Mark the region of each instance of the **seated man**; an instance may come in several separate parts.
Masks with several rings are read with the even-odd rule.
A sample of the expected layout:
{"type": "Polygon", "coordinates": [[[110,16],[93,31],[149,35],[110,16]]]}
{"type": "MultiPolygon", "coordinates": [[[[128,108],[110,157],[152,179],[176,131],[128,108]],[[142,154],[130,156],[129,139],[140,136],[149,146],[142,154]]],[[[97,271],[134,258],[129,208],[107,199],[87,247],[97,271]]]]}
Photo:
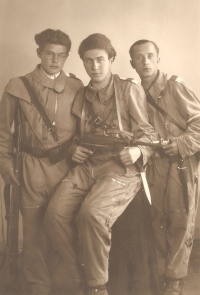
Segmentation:
{"type": "Polygon", "coordinates": [[[143,40],[138,40],[130,48],[131,65],[137,72],[141,79],[141,83],[145,90],[148,100],[148,110],[150,122],[158,132],[159,136],[164,139],[170,139],[170,143],[163,147],[163,151],[157,151],[153,154],[151,164],[147,170],[148,179],[152,196],[152,213],[154,236],[157,248],[159,252],[165,260],[165,285],[162,295],[181,295],[183,288],[184,278],[187,274],[188,264],[193,242],[195,220],[200,189],[199,185],[200,169],[199,160],[196,153],[200,150],[200,104],[198,99],[194,93],[180,77],[173,76],[168,80],[167,75],[158,70],[159,56],[159,48],[153,41],[143,40]]]}
{"type": "Polygon", "coordinates": [[[126,208],[141,187],[141,177],[135,164],[138,159],[144,166],[152,153],[152,149],[146,146],[134,147],[129,147],[131,138],[139,138],[145,142],[156,139],[157,135],[152,127],[148,122],[147,108],[145,94],[141,86],[127,80],[123,80],[111,73],[111,67],[116,55],[115,51],[109,39],[101,34],[92,34],[80,43],[79,53],[87,73],[91,79],[87,87],[77,93],[71,112],[76,116],[80,126],[80,135],[71,148],[72,160],[80,165],[72,169],[59,187],[50,202],[45,219],[46,228],[57,249],[68,264],[70,273],[79,287],[78,294],[89,294],[104,295],[108,294],[105,285],[108,280],[108,262],[111,243],[111,228],[113,224],[126,208]],[[80,257],[76,256],[76,250],[78,244],[80,257]],[[116,149],[122,144],[124,149],[116,149]],[[93,150],[85,147],[95,146],[93,150]],[[83,286],[86,280],[87,287],[83,286]],[[83,145],[87,139],[87,145],[83,145]]]}

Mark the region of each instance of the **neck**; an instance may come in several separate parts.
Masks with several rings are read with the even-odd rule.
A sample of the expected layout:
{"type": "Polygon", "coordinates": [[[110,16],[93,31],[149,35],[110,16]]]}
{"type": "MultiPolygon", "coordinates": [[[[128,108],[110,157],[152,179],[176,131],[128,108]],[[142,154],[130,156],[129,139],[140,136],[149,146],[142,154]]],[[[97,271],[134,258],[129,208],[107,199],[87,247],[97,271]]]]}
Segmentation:
{"type": "Polygon", "coordinates": [[[158,69],[152,76],[148,77],[141,78],[142,84],[145,89],[147,89],[151,87],[154,82],[157,78],[158,74],[158,69]]]}
{"type": "Polygon", "coordinates": [[[104,88],[110,83],[111,77],[111,73],[109,73],[109,75],[104,80],[100,82],[96,82],[91,80],[90,84],[94,89],[99,90],[103,89],[104,88]]]}
{"type": "Polygon", "coordinates": [[[44,74],[49,78],[53,80],[57,78],[60,74],[60,72],[59,72],[55,74],[49,74],[42,68],[44,67],[41,67],[44,74]]]}

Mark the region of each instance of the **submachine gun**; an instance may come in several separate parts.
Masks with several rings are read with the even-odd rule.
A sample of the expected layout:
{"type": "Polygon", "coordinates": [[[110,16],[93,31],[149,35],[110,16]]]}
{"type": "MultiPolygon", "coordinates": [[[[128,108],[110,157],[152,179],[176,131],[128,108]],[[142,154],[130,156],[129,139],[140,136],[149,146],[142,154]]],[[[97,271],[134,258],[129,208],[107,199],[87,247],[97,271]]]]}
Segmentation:
{"type": "MultiPolygon", "coordinates": [[[[11,185],[5,185],[4,192],[5,205],[6,209],[7,231],[6,252],[9,262],[10,275],[10,279],[9,294],[14,295],[19,295],[19,279],[18,260],[19,256],[18,245],[19,221],[19,210],[20,190],[20,186],[16,184],[11,185]]],[[[20,170],[21,162],[20,139],[20,124],[16,123],[14,135],[15,141],[14,167],[14,173],[19,183],[20,181],[20,170]]]]}
{"type": "MultiPolygon", "coordinates": [[[[147,141],[149,142],[142,141],[135,139],[134,138],[130,140],[130,144],[129,145],[125,142],[123,138],[119,137],[111,137],[103,135],[100,136],[89,133],[90,134],[84,134],[82,138],[81,137],[80,145],[84,147],[93,151],[98,150],[112,150],[120,152],[123,149],[128,146],[147,146],[154,147],[161,150],[159,151],[164,154],[163,149],[162,151],[163,146],[170,144],[171,141],[169,139],[165,140],[161,138],[160,140],[154,141],[147,141]]],[[[181,181],[183,189],[183,192],[185,207],[187,214],[189,211],[189,202],[188,198],[187,179],[187,167],[186,167],[184,158],[180,155],[175,155],[177,156],[169,157],[172,163],[173,162],[178,162],[178,167],[181,181]]],[[[139,167],[141,172],[144,172],[145,171],[140,169],[142,169],[141,164],[139,167]]],[[[147,195],[148,199],[151,204],[150,196],[147,195]]],[[[141,173],[142,177],[144,175],[141,173]]],[[[135,164],[139,165],[139,163],[135,164]]],[[[164,156],[167,157],[167,155],[164,156]]],[[[144,185],[144,180],[143,183],[144,185]]]]}
{"type": "Polygon", "coordinates": [[[122,150],[127,146],[131,146],[131,147],[140,145],[143,146],[147,146],[161,148],[166,145],[170,143],[170,140],[163,140],[163,139],[155,141],[149,141],[147,142],[134,139],[130,139],[130,145],[129,145],[125,142],[123,138],[119,137],[111,137],[103,135],[95,135],[90,133],[88,134],[84,134],[82,138],[81,137],[80,145],[84,147],[93,151],[98,150],[111,150],[118,151],[118,152],[122,150]]]}

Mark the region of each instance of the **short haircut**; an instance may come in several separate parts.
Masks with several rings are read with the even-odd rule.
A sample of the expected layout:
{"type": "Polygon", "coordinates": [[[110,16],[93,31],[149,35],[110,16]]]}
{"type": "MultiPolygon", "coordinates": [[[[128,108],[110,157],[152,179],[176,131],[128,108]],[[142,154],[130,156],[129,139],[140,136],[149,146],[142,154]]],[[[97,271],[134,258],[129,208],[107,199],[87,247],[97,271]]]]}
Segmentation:
{"type": "Polygon", "coordinates": [[[35,41],[37,45],[38,45],[40,50],[43,50],[46,44],[57,44],[61,45],[66,46],[67,50],[67,54],[70,51],[71,47],[71,41],[68,35],[61,31],[60,30],[46,29],[40,33],[35,35],[35,41]]]}
{"type": "Polygon", "coordinates": [[[90,35],[85,39],[82,41],[79,47],[78,52],[81,59],[83,59],[84,52],[90,50],[97,49],[104,50],[107,52],[108,56],[109,59],[113,57],[114,59],[116,55],[116,52],[109,39],[104,35],[99,33],[95,33],[95,34],[90,35]]]}
{"type": "Polygon", "coordinates": [[[132,57],[131,55],[133,50],[135,46],[147,43],[152,43],[154,46],[158,56],[159,54],[159,48],[155,42],[148,40],[144,39],[140,39],[142,40],[139,40],[132,44],[132,45],[129,50],[130,57],[132,58],[132,57]]]}

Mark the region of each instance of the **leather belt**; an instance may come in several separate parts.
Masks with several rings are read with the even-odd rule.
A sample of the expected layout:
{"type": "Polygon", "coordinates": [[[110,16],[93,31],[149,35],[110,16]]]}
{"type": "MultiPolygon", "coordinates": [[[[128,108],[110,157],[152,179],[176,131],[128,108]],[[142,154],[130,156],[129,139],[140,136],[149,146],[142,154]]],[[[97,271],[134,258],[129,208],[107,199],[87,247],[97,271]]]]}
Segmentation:
{"type": "Polygon", "coordinates": [[[42,150],[37,148],[33,148],[27,145],[26,143],[22,142],[21,141],[20,148],[21,150],[35,157],[40,158],[48,158],[48,151],[42,150]]]}
{"type": "Polygon", "coordinates": [[[20,147],[21,151],[23,151],[35,157],[40,158],[49,158],[51,153],[57,151],[59,154],[60,149],[65,147],[66,145],[66,149],[70,147],[68,146],[71,145],[71,140],[69,140],[65,142],[64,143],[57,146],[53,148],[46,150],[39,149],[37,148],[33,148],[29,146],[25,143],[22,141],[21,140],[20,147]]]}

